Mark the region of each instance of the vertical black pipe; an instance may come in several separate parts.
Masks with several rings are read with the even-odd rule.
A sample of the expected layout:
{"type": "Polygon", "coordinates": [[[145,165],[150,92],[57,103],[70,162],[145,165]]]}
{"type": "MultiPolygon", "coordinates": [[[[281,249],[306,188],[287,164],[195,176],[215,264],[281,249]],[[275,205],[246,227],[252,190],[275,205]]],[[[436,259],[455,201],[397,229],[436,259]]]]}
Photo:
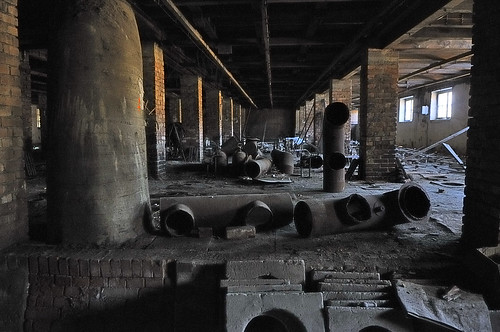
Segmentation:
{"type": "Polygon", "coordinates": [[[344,131],[345,125],[349,118],[350,112],[348,108],[344,103],[338,102],[333,102],[326,108],[323,123],[323,151],[324,155],[323,176],[323,190],[327,192],[342,192],[345,188],[345,171],[346,159],[344,153],[344,147],[345,135],[344,131]]]}

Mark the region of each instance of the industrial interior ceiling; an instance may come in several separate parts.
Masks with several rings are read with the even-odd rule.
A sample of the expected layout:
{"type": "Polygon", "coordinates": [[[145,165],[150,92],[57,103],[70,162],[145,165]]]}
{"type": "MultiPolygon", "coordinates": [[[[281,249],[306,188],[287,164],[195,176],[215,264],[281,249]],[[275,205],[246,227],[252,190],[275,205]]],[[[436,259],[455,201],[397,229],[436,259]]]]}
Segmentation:
{"type": "MultiPolygon", "coordinates": [[[[220,89],[245,107],[263,109],[287,109],[293,111],[316,94],[327,90],[330,79],[353,78],[353,105],[359,97],[359,68],[366,48],[390,48],[399,51],[399,86],[402,91],[439,82],[469,76],[472,51],[472,0],[222,0],[129,0],[135,12],[142,40],[154,40],[164,49],[166,72],[166,93],[179,93],[179,77],[186,74],[199,74],[204,78],[204,82],[220,89]]],[[[57,18],[57,0],[28,1],[19,0],[19,32],[20,46],[23,51],[47,49],[57,18]]],[[[33,89],[43,92],[47,84],[46,58],[34,56],[31,60],[33,89]]]]}

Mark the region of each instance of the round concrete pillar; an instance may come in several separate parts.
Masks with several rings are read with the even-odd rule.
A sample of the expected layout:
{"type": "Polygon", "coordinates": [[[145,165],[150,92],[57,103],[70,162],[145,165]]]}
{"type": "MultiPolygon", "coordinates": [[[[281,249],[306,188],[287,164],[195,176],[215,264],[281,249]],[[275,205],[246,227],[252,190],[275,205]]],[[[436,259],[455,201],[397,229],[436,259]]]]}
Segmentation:
{"type": "Polygon", "coordinates": [[[60,3],[64,6],[61,17],[62,22],[54,46],[50,51],[51,71],[53,85],[50,89],[52,104],[49,122],[50,138],[50,153],[47,179],[49,235],[49,241],[69,243],[118,244],[131,239],[143,232],[143,218],[149,216],[149,195],[147,179],[145,124],[142,106],[143,88],[142,55],[138,29],[132,9],[125,0],[69,0],[60,3]]]}

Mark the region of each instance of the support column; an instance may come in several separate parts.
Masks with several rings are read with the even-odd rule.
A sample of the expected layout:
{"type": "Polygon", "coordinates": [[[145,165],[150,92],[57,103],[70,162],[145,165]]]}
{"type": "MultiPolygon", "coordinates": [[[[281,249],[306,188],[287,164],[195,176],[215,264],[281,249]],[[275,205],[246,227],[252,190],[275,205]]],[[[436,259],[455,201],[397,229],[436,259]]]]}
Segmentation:
{"type": "Polygon", "coordinates": [[[361,159],[360,170],[360,176],[366,180],[377,181],[387,181],[388,175],[395,167],[395,149],[398,102],[398,53],[390,50],[367,49],[362,62],[360,77],[360,130],[361,134],[360,143],[360,155],[361,159]]]}
{"type": "Polygon", "coordinates": [[[222,139],[222,92],[218,89],[210,88],[206,88],[206,106],[204,116],[204,135],[221,146],[223,142],[222,139]]]}
{"type": "Polygon", "coordinates": [[[223,121],[222,125],[223,141],[225,141],[229,138],[233,136],[234,132],[233,123],[234,110],[233,109],[233,101],[231,97],[224,98],[223,96],[223,121]]]}
{"type": "Polygon", "coordinates": [[[166,174],[166,124],[165,101],[165,71],[163,57],[163,50],[155,43],[149,42],[142,45],[143,57],[144,83],[144,96],[146,123],[146,134],[148,167],[148,173],[150,177],[158,179],[166,174]]]}
{"type": "Polygon", "coordinates": [[[234,104],[233,109],[233,135],[237,137],[237,138],[241,140],[241,129],[242,131],[241,124],[241,120],[242,122],[241,115],[241,105],[238,104],[234,104]]]}
{"type": "Polygon", "coordinates": [[[319,148],[322,153],[322,146],[321,142],[323,133],[323,120],[325,109],[327,105],[326,104],[325,96],[321,94],[316,94],[314,98],[314,125],[313,123],[314,133],[313,144],[319,148]]]}
{"type": "Polygon", "coordinates": [[[203,115],[202,92],[202,78],[194,75],[183,75],[181,78],[182,123],[185,133],[183,144],[184,149],[189,149],[189,153],[185,154],[189,161],[201,161],[203,158],[204,137],[203,136],[203,115]]]}
{"type": "MultiPolygon", "coordinates": [[[[333,79],[330,86],[329,93],[329,97],[330,103],[335,102],[341,102],[348,106],[351,111],[352,99],[352,79],[333,79]]],[[[344,130],[345,136],[345,142],[347,148],[351,139],[351,123],[350,119],[346,122],[344,130]]]]}
{"type": "Polygon", "coordinates": [[[147,167],[143,104],[143,73],[142,54],[138,29],[133,11],[128,2],[121,0],[97,1],[73,0],[61,2],[61,29],[53,39],[55,44],[50,53],[51,81],[49,105],[51,112],[49,124],[50,155],[48,159],[47,192],[49,238],[53,241],[62,241],[66,243],[119,244],[132,239],[144,232],[144,222],[151,217],[147,176],[147,167]]]}
{"type": "Polygon", "coordinates": [[[182,122],[181,103],[181,99],[178,94],[172,93],[168,93],[168,91],[167,90],[166,103],[166,118],[167,126],[170,124],[177,122],[182,122]]]}
{"type": "Polygon", "coordinates": [[[496,148],[500,139],[500,119],[499,115],[500,101],[498,76],[500,75],[500,63],[497,58],[500,50],[500,41],[497,36],[500,32],[500,22],[497,17],[500,12],[500,2],[474,1],[474,10],[473,49],[474,55],[472,59],[470,107],[469,114],[469,124],[467,148],[467,162],[462,241],[463,245],[469,248],[491,246],[498,246],[499,240],[500,208],[498,204],[500,197],[500,159],[496,148]]]}
{"type": "Polygon", "coordinates": [[[29,55],[25,51],[21,58],[20,70],[21,80],[22,106],[23,112],[23,126],[24,148],[26,152],[31,152],[33,145],[33,133],[32,135],[33,127],[33,116],[31,106],[31,70],[29,62],[29,55]]]}
{"type": "Polygon", "coordinates": [[[22,109],[20,71],[19,72],[20,59],[18,37],[17,0],[4,2],[0,8],[0,133],[0,249],[7,247],[15,243],[26,240],[28,236],[28,223],[23,151],[23,113],[22,109]]]}

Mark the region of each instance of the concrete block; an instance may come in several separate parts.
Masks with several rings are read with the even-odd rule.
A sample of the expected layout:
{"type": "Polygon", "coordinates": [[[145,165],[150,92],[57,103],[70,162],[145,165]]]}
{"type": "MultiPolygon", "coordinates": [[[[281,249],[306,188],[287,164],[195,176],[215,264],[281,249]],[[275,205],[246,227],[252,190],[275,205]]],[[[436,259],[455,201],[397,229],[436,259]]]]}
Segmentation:
{"type": "Polygon", "coordinates": [[[330,307],[326,307],[328,328],[330,332],[358,332],[363,329],[369,327],[379,327],[384,328],[390,331],[396,331],[400,332],[413,331],[412,321],[410,319],[406,319],[403,311],[389,308],[372,308],[350,307],[330,307]]]}
{"type": "Polygon", "coordinates": [[[270,330],[299,331],[313,331],[321,332],[325,331],[323,312],[323,298],[321,293],[305,293],[301,292],[291,293],[254,293],[250,294],[238,293],[228,293],[225,298],[226,331],[231,332],[241,332],[248,328],[250,330],[270,330]]]}
{"type": "Polygon", "coordinates": [[[319,291],[334,291],[357,292],[366,292],[377,291],[375,292],[388,291],[391,287],[390,282],[377,284],[369,284],[347,283],[329,283],[319,282],[318,287],[319,291]]]}
{"type": "Polygon", "coordinates": [[[239,286],[264,285],[286,285],[290,284],[289,280],[281,279],[246,279],[240,280],[242,279],[225,279],[220,281],[220,287],[239,286]]]}
{"type": "Polygon", "coordinates": [[[324,302],[326,306],[331,306],[336,307],[334,306],[355,307],[374,307],[393,308],[395,304],[395,302],[390,300],[329,300],[324,302]]]}
{"type": "Polygon", "coordinates": [[[250,260],[246,261],[228,261],[226,264],[226,279],[256,279],[264,277],[273,277],[279,279],[284,279],[288,280],[293,284],[305,284],[305,265],[303,260],[250,260]]]}
{"type": "Polygon", "coordinates": [[[252,238],[256,236],[256,230],[254,226],[233,226],[229,227],[226,227],[226,239],[241,239],[252,238]]]}
{"type": "Polygon", "coordinates": [[[245,293],[266,292],[282,292],[293,291],[295,292],[302,291],[302,285],[298,284],[289,284],[287,285],[249,285],[231,286],[225,287],[228,293],[245,293]]]}
{"type": "Polygon", "coordinates": [[[391,295],[387,292],[342,292],[336,291],[334,292],[323,292],[323,296],[325,300],[381,300],[388,299],[391,295]]]}
{"type": "Polygon", "coordinates": [[[197,234],[198,238],[209,238],[213,237],[213,231],[212,227],[199,227],[197,230],[197,234]]]}
{"type": "Polygon", "coordinates": [[[343,272],[323,270],[313,270],[310,275],[313,282],[321,281],[325,279],[357,279],[380,280],[380,274],[378,273],[351,272],[343,272]]]}

